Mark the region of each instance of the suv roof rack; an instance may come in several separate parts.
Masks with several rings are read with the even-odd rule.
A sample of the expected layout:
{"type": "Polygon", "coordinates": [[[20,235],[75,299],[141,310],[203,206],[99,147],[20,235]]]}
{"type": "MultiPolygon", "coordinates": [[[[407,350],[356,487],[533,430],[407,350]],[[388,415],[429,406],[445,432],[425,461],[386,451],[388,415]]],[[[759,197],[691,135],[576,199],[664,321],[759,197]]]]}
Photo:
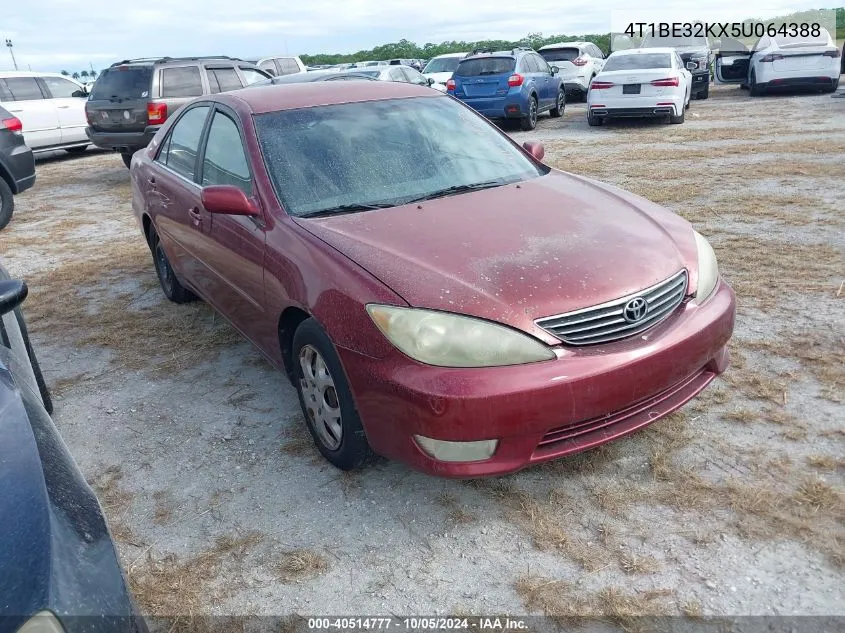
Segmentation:
{"type": "Polygon", "coordinates": [[[224,55],[210,55],[208,56],[169,57],[169,56],[126,59],[118,62],[112,63],[110,67],[133,63],[159,63],[175,61],[192,61],[207,60],[224,59],[234,61],[244,61],[243,59],[224,55]]]}
{"type": "Polygon", "coordinates": [[[492,48],[478,48],[480,49],[475,49],[470,53],[466,56],[472,55],[483,54],[489,54],[494,52],[492,48]]]}

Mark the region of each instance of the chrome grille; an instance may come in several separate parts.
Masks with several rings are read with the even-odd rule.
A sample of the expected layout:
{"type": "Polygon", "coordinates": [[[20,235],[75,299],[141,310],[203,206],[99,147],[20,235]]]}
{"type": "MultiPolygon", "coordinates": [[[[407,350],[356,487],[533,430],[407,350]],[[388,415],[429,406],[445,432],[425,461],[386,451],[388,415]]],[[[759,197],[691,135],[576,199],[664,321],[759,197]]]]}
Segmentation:
{"type": "Polygon", "coordinates": [[[664,320],[681,304],[686,293],[688,279],[686,270],[681,270],[670,278],[640,292],[595,306],[536,320],[536,324],[569,345],[588,345],[613,341],[635,335],[644,331],[664,320]],[[631,311],[626,315],[626,306],[638,298],[644,299],[646,303],[645,314],[637,320],[631,320],[631,311]]]}

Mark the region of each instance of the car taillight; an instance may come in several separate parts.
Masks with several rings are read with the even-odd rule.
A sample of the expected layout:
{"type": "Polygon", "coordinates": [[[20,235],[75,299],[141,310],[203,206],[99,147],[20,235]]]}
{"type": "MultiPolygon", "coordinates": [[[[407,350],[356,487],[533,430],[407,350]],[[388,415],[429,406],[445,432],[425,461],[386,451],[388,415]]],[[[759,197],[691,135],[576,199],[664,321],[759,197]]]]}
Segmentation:
{"type": "Polygon", "coordinates": [[[822,55],[825,56],[835,58],[839,58],[840,56],[840,52],[839,48],[834,50],[826,51],[822,55]]]}
{"type": "Polygon", "coordinates": [[[522,85],[524,81],[524,77],[518,73],[516,73],[507,78],[509,79],[507,81],[509,87],[517,87],[522,85]]]}
{"type": "Polygon", "coordinates": [[[450,79],[446,81],[446,85],[447,91],[454,91],[456,86],[455,80],[450,78],[450,79]]]}
{"type": "Polygon", "coordinates": [[[589,87],[590,90],[596,90],[609,89],[614,86],[614,82],[600,81],[596,81],[594,80],[589,87]]]}
{"type": "Polygon", "coordinates": [[[167,119],[167,105],[163,103],[148,103],[147,110],[148,122],[151,124],[161,124],[167,119]]]}
{"type": "Polygon", "coordinates": [[[653,86],[666,87],[677,87],[679,84],[679,77],[673,77],[671,78],[667,78],[654,80],[649,83],[653,86]]]}
{"type": "Polygon", "coordinates": [[[783,55],[779,54],[767,54],[760,59],[760,62],[772,62],[783,59],[783,55]]]}
{"type": "Polygon", "coordinates": [[[585,58],[580,56],[570,62],[574,65],[581,67],[581,66],[585,66],[588,62],[589,61],[585,58]]]}
{"type": "Polygon", "coordinates": [[[14,133],[18,134],[22,134],[22,128],[23,128],[21,120],[16,117],[12,117],[0,120],[0,126],[14,133]]]}

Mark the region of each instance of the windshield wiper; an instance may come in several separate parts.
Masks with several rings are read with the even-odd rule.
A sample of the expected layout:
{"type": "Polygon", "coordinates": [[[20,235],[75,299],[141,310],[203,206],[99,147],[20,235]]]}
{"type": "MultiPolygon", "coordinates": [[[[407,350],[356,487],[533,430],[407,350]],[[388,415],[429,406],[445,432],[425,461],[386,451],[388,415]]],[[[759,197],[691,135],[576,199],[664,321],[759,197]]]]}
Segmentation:
{"type": "Polygon", "coordinates": [[[306,218],[326,216],[337,215],[349,213],[354,213],[363,211],[390,208],[396,206],[394,203],[371,203],[369,204],[348,204],[320,210],[300,216],[306,218]]]}
{"type": "Polygon", "coordinates": [[[488,181],[463,185],[458,185],[446,188],[406,201],[406,204],[445,197],[453,195],[486,189],[508,184],[507,182],[499,180],[488,181]]]}

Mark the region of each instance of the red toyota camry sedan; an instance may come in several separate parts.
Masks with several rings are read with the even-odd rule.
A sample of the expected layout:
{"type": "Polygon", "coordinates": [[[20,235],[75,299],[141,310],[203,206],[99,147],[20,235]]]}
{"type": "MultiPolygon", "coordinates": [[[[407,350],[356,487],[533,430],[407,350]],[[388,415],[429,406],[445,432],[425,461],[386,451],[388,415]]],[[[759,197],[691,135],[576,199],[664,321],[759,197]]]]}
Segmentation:
{"type": "Polygon", "coordinates": [[[734,292],[719,276],[715,255],[707,240],[676,214],[622,190],[547,167],[539,143],[518,144],[454,98],[425,87],[390,82],[321,82],[252,88],[200,98],[183,107],[131,161],[133,208],[149,245],[164,294],[177,303],[199,297],[210,303],[287,375],[298,391],[304,416],[318,449],[332,464],[345,470],[359,466],[374,452],[439,476],[471,477],[504,473],[586,449],[638,430],[685,404],[726,368],[735,312],[734,292]]]}

